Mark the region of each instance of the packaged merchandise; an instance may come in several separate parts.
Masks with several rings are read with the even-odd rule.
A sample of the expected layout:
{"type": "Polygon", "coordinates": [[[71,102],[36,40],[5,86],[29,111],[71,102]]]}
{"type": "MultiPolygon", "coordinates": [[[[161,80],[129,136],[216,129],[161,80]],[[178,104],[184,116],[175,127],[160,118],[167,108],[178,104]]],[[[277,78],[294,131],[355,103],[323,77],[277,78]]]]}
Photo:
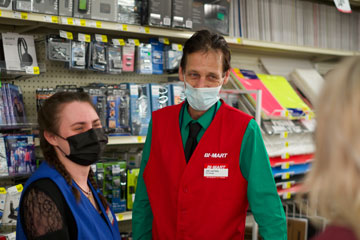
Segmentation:
{"type": "Polygon", "coordinates": [[[0,187],[0,224],[2,219],[2,218],[4,214],[5,205],[6,197],[7,193],[5,188],[4,187],[0,187]]]}
{"type": "Polygon", "coordinates": [[[172,27],[177,28],[183,28],[192,29],[192,4],[193,0],[173,0],[172,3],[172,27]]]}
{"type": "Polygon", "coordinates": [[[109,45],[107,49],[108,70],[108,72],[113,74],[117,74],[122,72],[122,51],[121,46],[119,46],[109,45]]]}
{"type": "Polygon", "coordinates": [[[179,44],[176,44],[172,43],[174,44],[164,46],[164,60],[165,64],[164,66],[164,70],[169,73],[177,73],[179,68],[183,52],[179,49],[183,49],[182,48],[181,44],[179,48],[179,44]]]}
{"type": "Polygon", "coordinates": [[[87,47],[88,43],[79,41],[71,41],[71,56],[70,67],[74,69],[85,69],[86,67],[86,59],[87,47]]]}
{"type": "Polygon", "coordinates": [[[32,10],[32,1],[34,0],[13,0],[13,10],[16,11],[20,11],[31,12],[32,10]]]}
{"type": "Polygon", "coordinates": [[[46,44],[47,52],[47,58],[50,60],[54,61],[58,61],[69,62],[71,59],[71,41],[67,39],[61,38],[59,36],[53,35],[49,35],[47,38],[46,44]]]}
{"type": "Polygon", "coordinates": [[[8,176],[8,169],[7,156],[5,142],[4,138],[1,134],[0,139],[0,176],[8,176]]]}
{"type": "Polygon", "coordinates": [[[0,2],[0,9],[12,10],[12,2],[14,1],[10,0],[4,0],[0,2]]]}
{"type": "Polygon", "coordinates": [[[119,85],[107,86],[107,126],[110,133],[114,133],[117,135],[129,135],[131,131],[129,121],[129,95],[127,89],[121,89],[119,85]]]}
{"type": "Polygon", "coordinates": [[[91,18],[92,2],[91,0],[74,0],[73,3],[73,17],[78,18],[86,19],[90,19],[91,18]]]}
{"type": "Polygon", "coordinates": [[[171,105],[175,105],[180,103],[184,101],[185,99],[184,87],[184,83],[180,82],[178,83],[173,83],[169,85],[171,93],[171,102],[170,100],[171,105]]]}
{"type": "Polygon", "coordinates": [[[58,0],[33,0],[32,3],[32,12],[41,13],[45,14],[58,15],[58,0]]]}
{"type": "Polygon", "coordinates": [[[141,74],[152,74],[153,70],[152,65],[152,48],[151,44],[145,44],[141,43],[139,47],[137,47],[137,72],[141,74]]]}
{"type": "Polygon", "coordinates": [[[59,16],[72,17],[73,15],[73,1],[71,0],[58,0],[58,8],[59,16]]]}
{"type": "Polygon", "coordinates": [[[141,23],[141,0],[118,0],[118,21],[119,23],[130,24],[140,25],[141,23]]]}
{"type": "Polygon", "coordinates": [[[90,65],[90,69],[99,71],[104,72],[106,71],[107,67],[106,51],[106,47],[105,43],[101,42],[91,42],[90,46],[91,52],[92,53],[88,55],[91,57],[90,61],[88,62],[92,63],[90,65]]]}
{"type": "Polygon", "coordinates": [[[129,169],[127,172],[127,208],[128,210],[132,210],[133,209],[133,205],[135,198],[136,189],[138,177],[140,169],[129,169]]]}
{"type": "Polygon", "coordinates": [[[151,105],[151,111],[155,111],[159,109],[163,108],[167,106],[170,106],[171,96],[168,84],[150,84],[151,105]]]}
{"type": "Polygon", "coordinates": [[[12,225],[16,225],[18,213],[20,197],[23,189],[23,186],[20,184],[15,186],[9,187],[7,190],[4,211],[1,223],[3,224],[12,225]]]}
{"type": "Polygon", "coordinates": [[[90,96],[95,107],[97,113],[101,122],[102,126],[107,126],[106,123],[107,110],[106,103],[106,87],[102,84],[92,84],[85,87],[83,87],[84,92],[87,92],[90,96]]]}
{"type": "Polygon", "coordinates": [[[9,135],[5,137],[5,143],[6,147],[8,171],[11,176],[11,174],[32,173],[36,170],[36,165],[35,154],[34,135],[9,135]]]}
{"type": "Polygon", "coordinates": [[[91,19],[109,21],[113,22],[117,22],[118,14],[118,0],[91,0],[91,19]]]}
{"type": "Polygon", "coordinates": [[[31,35],[22,35],[15,33],[2,33],[2,39],[5,59],[6,69],[12,71],[26,71],[26,67],[33,67],[38,66],[35,48],[34,37],[31,35]]]}
{"type": "Polygon", "coordinates": [[[122,58],[123,72],[134,72],[135,53],[135,45],[130,43],[126,43],[126,45],[122,47],[122,58]]]}
{"type": "Polygon", "coordinates": [[[152,73],[155,74],[163,74],[163,62],[164,48],[164,44],[159,41],[156,39],[150,39],[151,46],[152,52],[152,73]]]}
{"type": "Polygon", "coordinates": [[[142,25],[162,26],[169,27],[171,26],[171,13],[172,1],[162,0],[143,0],[142,3],[142,25]]]}
{"type": "Polygon", "coordinates": [[[149,84],[138,84],[130,83],[126,86],[130,91],[130,109],[131,115],[130,113],[131,125],[132,135],[137,136],[137,135],[146,136],[149,123],[151,116],[150,95],[149,84]]]}

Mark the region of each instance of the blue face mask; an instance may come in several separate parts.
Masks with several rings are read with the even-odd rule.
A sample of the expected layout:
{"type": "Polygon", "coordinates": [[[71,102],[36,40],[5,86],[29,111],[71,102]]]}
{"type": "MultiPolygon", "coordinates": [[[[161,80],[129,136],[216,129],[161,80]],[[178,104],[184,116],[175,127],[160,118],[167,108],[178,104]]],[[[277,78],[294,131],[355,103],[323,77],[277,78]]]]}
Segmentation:
{"type": "Polygon", "coordinates": [[[185,88],[185,94],[187,101],[191,107],[195,110],[200,111],[205,111],[207,110],[212,106],[220,99],[219,94],[222,85],[218,86],[219,87],[207,88],[194,88],[189,84],[186,81],[184,76],[185,88]]]}

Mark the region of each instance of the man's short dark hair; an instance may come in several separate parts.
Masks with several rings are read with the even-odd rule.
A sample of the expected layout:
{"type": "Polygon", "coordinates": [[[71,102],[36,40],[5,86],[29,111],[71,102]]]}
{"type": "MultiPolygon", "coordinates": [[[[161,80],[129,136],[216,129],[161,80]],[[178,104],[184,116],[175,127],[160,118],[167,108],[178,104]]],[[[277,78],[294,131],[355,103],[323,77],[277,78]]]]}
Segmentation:
{"type": "Polygon", "coordinates": [[[183,51],[183,55],[180,63],[183,70],[185,70],[187,59],[187,55],[196,52],[207,52],[210,50],[220,50],[223,55],[223,74],[230,69],[230,64],[231,56],[229,47],[224,37],[218,34],[209,32],[208,30],[201,30],[194,33],[185,43],[183,51]]]}

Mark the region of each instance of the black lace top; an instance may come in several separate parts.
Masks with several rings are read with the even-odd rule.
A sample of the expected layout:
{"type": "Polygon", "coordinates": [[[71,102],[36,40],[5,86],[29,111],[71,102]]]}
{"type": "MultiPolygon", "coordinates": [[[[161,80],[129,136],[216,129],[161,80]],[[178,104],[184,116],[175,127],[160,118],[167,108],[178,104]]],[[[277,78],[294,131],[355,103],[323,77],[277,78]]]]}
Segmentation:
{"type": "Polygon", "coordinates": [[[77,239],[77,229],[75,220],[69,207],[66,202],[66,201],[61,192],[55,183],[49,179],[41,179],[34,182],[28,186],[20,204],[21,212],[21,221],[25,234],[29,240],[35,239],[38,240],[49,239],[58,240],[77,239]]]}

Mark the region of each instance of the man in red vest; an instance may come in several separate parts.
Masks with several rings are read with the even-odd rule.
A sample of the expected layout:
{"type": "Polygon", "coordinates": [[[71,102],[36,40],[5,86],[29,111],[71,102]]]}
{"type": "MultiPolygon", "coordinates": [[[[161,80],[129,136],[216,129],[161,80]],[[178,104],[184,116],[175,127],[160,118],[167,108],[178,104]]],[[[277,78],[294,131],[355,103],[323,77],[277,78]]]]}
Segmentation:
{"type": "Polygon", "coordinates": [[[162,239],[166,240],[185,239],[209,240],[214,239],[244,239],[246,213],[249,205],[259,226],[260,233],[265,240],[282,240],[287,239],[286,221],[282,205],[277,193],[267,154],[258,125],[251,116],[229,106],[219,98],[219,92],[222,85],[227,83],[230,70],[230,49],[222,36],[203,30],[195,33],[185,44],[179,71],[179,79],[184,82],[186,99],[184,103],[164,108],[153,112],[144,148],[133,211],[133,239],[162,239]]]}

